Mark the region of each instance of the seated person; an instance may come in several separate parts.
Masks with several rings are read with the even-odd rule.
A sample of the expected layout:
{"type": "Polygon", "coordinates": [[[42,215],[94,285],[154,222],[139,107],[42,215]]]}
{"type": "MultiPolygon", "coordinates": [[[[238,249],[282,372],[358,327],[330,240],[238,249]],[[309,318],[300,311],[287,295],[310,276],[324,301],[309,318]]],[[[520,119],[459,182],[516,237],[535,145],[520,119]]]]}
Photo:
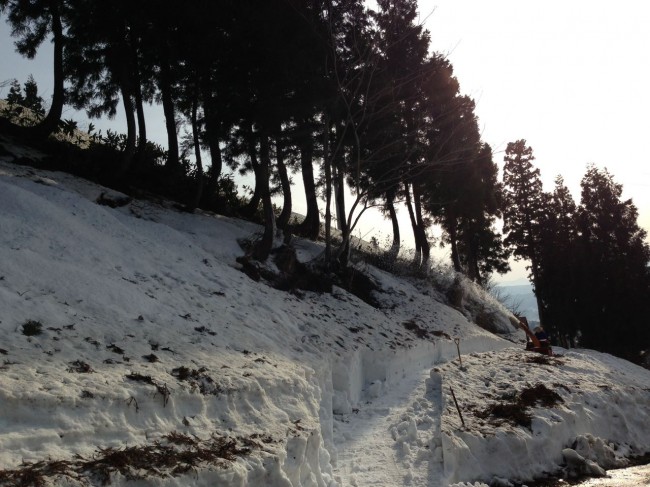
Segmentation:
{"type": "Polygon", "coordinates": [[[549,344],[549,338],[547,334],[541,326],[538,326],[534,328],[533,332],[536,337],[539,341],[541,346],[546,348],[549,344]]]}

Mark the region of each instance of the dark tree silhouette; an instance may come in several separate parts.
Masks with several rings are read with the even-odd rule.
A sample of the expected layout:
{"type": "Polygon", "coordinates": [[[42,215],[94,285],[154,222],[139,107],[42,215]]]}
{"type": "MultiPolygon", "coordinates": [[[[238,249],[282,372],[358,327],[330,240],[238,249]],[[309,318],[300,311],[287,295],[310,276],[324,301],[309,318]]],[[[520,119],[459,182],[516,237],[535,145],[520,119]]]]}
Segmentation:
{"type": "Polygon", "coordinates": [[[39,0],[33,1],[11,0],[0,0],[0,13],[6,13],[8,21],[12,28],[12,35],[17,38],[15,43],[19,53],[31,59],[35,57],[37,51],[40,46],[51,33],[52,37],[54,53],[53,54],[53,98],[47,115],[34,126],[21,130],[38,138],[45,138],[57,129],[62,113],[64,102],[64,68],[63,64],[64,48],[64,28],[62,18],[63,1],[59,0],[39,0]]]}
{"type": "Polygon", "coordinates": [[[638,212],[632,201],[622,199],[622,186],[614,181],[610,172],[590,166],[581,182],[581,201],[577,217],[579,233],[578,239],[582,264],[580,269],[578,306],[580,310],[580,339],[583,346],[607,352],[630,359],[638,359],[638,353],[648,345],[650,336],[647,325],[649,307],[647,297],[650,290],[650,277],[649,272],[650,250],[646,241],[646,232],[637,225],[638,212]]]}
{"type": "Polygon", "coordinates": [[[510,270],[508,260],[510,253],[503,243],[502,237],[495,229],[497,216],[501,216],[502,198],[502,188],[498,181],[498,169],[492,158],[492,149],[485,143],[480,148],[473,161],[459,200],[458,249],[463,271],[471,279],[481,284],[485,284],[491,274],[495,272],[503,274],[510,270]]]}
{"type": "MultiPolygon", "coordinates": [[[[469,99],[459,96],[459,83],[453,75],[453,68],[449,62],[441,56],[433,54],[428,62],[427,77],[423,85],[423,98],[419,105],[423,124],[421,136],[424,140],[421,154],[409,163],[405,179],[405,197],[414,234],[416,249],[414,261],[416,265],[426,265],[430,252],[430,246],[427,240],[426,230],[432,219],[424,218],[423,208],[440,216],[442,200],[450,200],[449,196],[439,194],[444,174],[453,174],[457,162],[462,159],[456,152],[459,146],[457,142],[463,138],[462,133],[467,133],[468,124],[463,121],[462,108],[469,99]]],[[[470,152],[475,149],[472,145],[470,152]]],[[[475,118],[472,112],[471,119],[475,118]]]]}
{"type": "Polygon", "coordinates": [[[576,223],[577,207],[562,177],[558,176],[555,181],[554,192],[544,196],[544,213],[540,227],[541,231],[540,262],[539,281],[537,291],[540,295],[541,307],[538,312],[543,316],[547,332],[563,345],[574,345],[580,316],[577,306],[577,276],[580,271],[581,262],[577,244],[577,232],[576,223]]]}
{"type": "Polygon", "coordinates": [[[131,65],[132,57],[129,45],[131,32],[129,15],[132,11],[127,1],[119,1],[108,4],[104,2],[81,0],[68,0],[69,6],[66,17],[69,26],[65,60],[66,78],[70,84],[66,94],[69,101],[76,109],[85,109],[90,118],[94,118],[106,115],[110,118],[115,117],[120,96],[123,105],[127,126],[127,135],[121,163],[114,176],[122,180],[130,168],[136,151],[136,124],[134,100],[134,71],[131,65]]]}
{"type": "Polygon", "coordinates": [[[127,136],[117,138],[124,153],[120,167],[107,170],[122,183],[152,179],[148,184],[181,199],[191,208],[202,205],[218,206],[222,166],[256,175],[252,196],[244,207],[230,194],[239,214],[259,219],[260,204],[265,228],[254,255],[261,260],[268,256],[276,236],[272,194],[282,192],[282,207],[277,226],[316,240],[321,232],[318,194],[325,198],[326,266],[347,267],[352,231],[367,207],[380,207],[392,223],[393,241],[389,256],[399,253],[401,232],[397,220],[398,203],[405,201],[414,233],[418,266],[428,261],[430,248],[426,232],[434,217],[445,226],[456,267],[476,279],[503,266],[499,235],[491,229],[497,211],[491,201],[496,192],[490,159],[481,144],[472,100],[461,96],[451,64],[439,54],[429,53],[429,33],[419,25],[416,0],[379,0],[374,10],[362,0],[291,0],[220,2],[193,2],[182,7],[172,2],[73,0],[0,0],[0,9],[7,14],[21,53],[31,57],[50,33],[55,46],[55,95],[50,112],[36,131],[44,136],[52,120],[60,118],[64,75],[67,82],[67,100],[77,109],[85,109],[90,116],[114,116],[120,103],[125,109],[127,136]],[[166,171],[161,171],[162,158],[149,160],[144,104],[152,100],[163,106],[168,145],[166,171]],[[304,221],[295,228],[288,222],[292,211],[291,172],[300,170],[308,207],[304,221]],[[342,242],[334,255],[331,247],[332,197],[342,242]],[[191,132],[183,155],[179,153],[178,123],[188,124],[191,132]],[[204,171],[203,151],[209,148],[211,168],[204,171]],[[195,173],[190,166],[191,152],[196,163],[195,173]],[[346,208],[346,189],[353,195],[346,208]]]}
{"type": "MultiPolygon", "coordinates": [[[[543,215],[543,193],[539,170],[533,166],[534,158],[532,148],[526,145],[526,141],[522,139],[510,144],[506,148],[503,180],[504,184],[504,209],[503,213],[505,238],[505,243],[513,248],[514,258],[530,260],[530,276],[534,287],[539,310],[543,310],[539,288],[541,282],[540,275],[540,222],[543,215]]],[[[543,314],[539,319],[543,322],[543,314]]]]}
{"type": "Polygon", "coordinates": [[[383,211],[390,217],[393,230],[393,242],[388,256],[395,258],[400,250],[400,235],[395,206],[395,201],[401,193],[402,181],[409,166],[414,167],[421,144],[419,138],[420,119],[418,119],[423,87],[430,69],[427,60],[430,40],[429,33],[418,22],[417,2],[413,0],[380,0],[378,12],[373,16],[378,28],[377,41],[378,49],[376,81],[371,85],[374,106],[370,117],[363,145],[368,154],[368,182],[371,195],[384,200],[383,211]]]}
{"type": "Polygon", "coordinates": [[[30,110],[34,113],[41,116],[45,115],[45,110],[43,107],[44,100],[38,93],[38,85],[31,74],[21,89],[20,83],[15,78],[12,82],[6,99],[8,103],[18,105],[26,108],[30,110]]]}

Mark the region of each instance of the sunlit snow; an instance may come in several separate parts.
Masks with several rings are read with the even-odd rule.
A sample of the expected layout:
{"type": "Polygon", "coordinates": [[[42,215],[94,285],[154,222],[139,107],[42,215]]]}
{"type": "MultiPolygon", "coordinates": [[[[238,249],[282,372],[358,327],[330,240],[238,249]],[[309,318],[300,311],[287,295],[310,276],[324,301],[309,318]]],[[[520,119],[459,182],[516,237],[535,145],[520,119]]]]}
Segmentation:
{"type": "MultiPolygon", "coordinates": [[[[16,166],[7,155],[0,165],[0,483],[28,467],[43,474],[48,485],[85,485],[218,486],[356,487],[510,485],[553,473],[598,475],[650,450],[650,371],[611,356],[587,350],[556,350],[555,358],[524,351],[523,334],[512,327],[509,312],[478,290],[465,284],[466,300],[456,309],[447,305],[444,286],[454,282],[450,274],[426,281],[398,278],[360,262],[354,265],[378,283],[378,310],[337,286],[331,294],[281,291],[245,276],[234,259],[244,253],[238,242],[260,230],[255,224],[206,213],[183,214],[164,202],[134,200],[117,209],[95,203],[100,194],[115,196],[115,192],[69,175],[16,166]],[[174,456],[174,463],[105,468],[105,478],[92,462],[110,453],[127,451],[150,455],[157,462],[161,455],[174,456]],[[233,458],[188,460],[178,453],[216,446],[231,441],[233,458]],[[523,413],[523,424],[496,413],[495,404],[523,413]],[[474,324],[482,312],[500,332],[498,336],[474,324]]],[[[320,245],[297,240],[298,255],[304,262],[322,252],[320,245]]]]}

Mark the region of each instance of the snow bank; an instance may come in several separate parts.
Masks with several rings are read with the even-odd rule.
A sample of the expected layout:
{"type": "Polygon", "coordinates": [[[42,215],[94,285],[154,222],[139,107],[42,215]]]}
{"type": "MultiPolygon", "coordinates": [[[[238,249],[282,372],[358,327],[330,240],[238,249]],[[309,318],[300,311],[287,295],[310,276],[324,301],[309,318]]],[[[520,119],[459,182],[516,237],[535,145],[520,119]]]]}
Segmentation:
{"type": "Polygon", "coordinates": [[[498,353],[492,352],[473,354],[463,361],[463,369],[448,362],[431,373],[440,380],[444,391],[443,444],[445,478],[451,484],[468,480],[489,482],[495,477],[521,481],[557,472],[562,464],[568,464],[565,475],[576,475],[580,473],[600,474],[601,467],[606,469],[626,465],[623,456],[646,453],[650,448],[650,376],[647,370],[608,355],[585,350],[575,351],[558,350],[558,356],[549,358],[518,349],[509,349],[498,353]],[[533,404],[523,408],[521,399],[526,390],[533,395],[533,404]],[[451,393],[453,388],[465,423],[463,427],[451,393]],[[518,413],[529,414],[527,426],[525,418],[517,417],[518,413]],[[494,409],[495,404],[511,408],[494,409]],[[553,405],[548,398],[557,398],[553,405]]]}
{"type": "MultiPolygon", "coordinates": [[[[596,352],[572,351],[548,363],[530,363],[531,354],[509,347],[524,337],[510,328],[509,314],[468,283],[460,283],[463,299],[450,308],[444,286],[402,279],[365,265],[361,269],[377,283],[377,309],[336,286],[331,294],[288,293],[248,278],[235,260],[244,253],[236,242],[260,230],[256,225],[207,213],[181,214],[164,202],[131,201],[116,209],[96,203],[101,194],[120,198],[120,194],[65,174],[35,170],[0,162],[0,334],[0,473],[16,476],[27,471],[40,475],[55,462],[65,473],[43,475],[51,485],[100,485],[106,477],[114,485],[166,486],[197,485],[305,487],[431,485],[528,478],[555,470],[566,458],[591,460],[606,469],[626,455],[648,449],[648,372],[596,352]],[[551,407],[531,407],[530,427],[495,423],[484,411],[490,404],[514,401],[518,393],[541,382],[556,392],[563,402],[551,407]],[[107,455],[133,455],[124,469],[96,470],[107,455]],[[224,457],[197,461],[202,448],[219,444],[224,457]],[[481,314],[489,325],[514,334],[501,338],[475,324],[481,314]],[[454,391],[467,426],[462,428],[449,387],[454,391]],[[137,456],[153,455],[152,465],[137,464],[137,456]]],[[[296,240],[297,254],[304,260],[320,253],[318,244],[296,240]]]]}

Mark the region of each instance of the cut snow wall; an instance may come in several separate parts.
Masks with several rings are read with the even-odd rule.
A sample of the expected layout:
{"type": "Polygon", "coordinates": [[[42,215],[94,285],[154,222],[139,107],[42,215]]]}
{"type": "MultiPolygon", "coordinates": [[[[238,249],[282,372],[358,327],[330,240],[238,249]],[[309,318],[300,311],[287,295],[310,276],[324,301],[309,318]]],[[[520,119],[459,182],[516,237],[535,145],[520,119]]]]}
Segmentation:
{"type": "Polygon", "coordinates": [[[423,342],[410,349],[381,351],[357,350],[345,356],[338,357],[332,365],[333,409],[334,414],[348,414],[361,402],[364,397],[376,395],[384,388],[403,378],[407,375],[431,366],[439,360],[441,347],[440,342],[423,342]]]}
{"type": "MultiPolygon", "coordinates": [[[[439,363],[455,359],[458,355],[456,344],[448,339],[443,339],[428,342],[422,341],[410,349],[379,351],[357,350],[345,356],[337,357],[332,366],[332,405],[334,414],[350,414],[364,397],[372,396],[379,392],[376,388],[389,388],[396,382],[411,374],[416,373],[439,363]]],[[[486,334],[468,338],[460,342],[461,355],[476,352],[505,348],[513,344],[495,336],[486,334]]]]}
{"type": "MultiPolygon", "coordinates": [[[[443,432],[442,439],[444,470],[446,485],[460,482],[481,481],[489,483],[494,477],[523,480],[544,476],[559,469],[563,461],[562,449],[571,448],[576,438],[587,435],[615,444],[619,447],[621,455],[640,454],[650,451],[650,436],[647,429],[650,424],[650,409],[648,405],[648,391],[635,387],[624,386],[613,390],[605,389],[593,392],[578,392],[572,400],[566,400],[562,407],[548,409],[535,407],[530,430],[522,428],[499,432],[494,436],[487,436],[460,429],[460,418],[456,430],[443,432]]],[[[450,415],[456,415],[455,406],[447,394],[443,394],[443,411],[448,410],[450,415]]],[[[432,379],[435,374],[442,383],[444,390],[449,388],[440,374],[432,373],[432,379]]]]}

